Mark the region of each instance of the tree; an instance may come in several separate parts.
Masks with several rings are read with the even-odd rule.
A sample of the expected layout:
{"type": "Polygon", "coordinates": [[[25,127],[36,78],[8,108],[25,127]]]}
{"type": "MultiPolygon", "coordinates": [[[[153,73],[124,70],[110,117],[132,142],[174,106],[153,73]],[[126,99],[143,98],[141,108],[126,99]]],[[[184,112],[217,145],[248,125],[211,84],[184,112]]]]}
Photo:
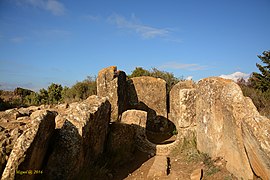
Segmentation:
{"type": "Polygon", "coordinates": [[[59,84],[52,83],[48,88],[48,102],[51,104],[55,104],[59,102],[62,98],[62,94],[61,93],[63,89],[61,85],[59,84]]]}
{"type": "Polygon", "coordinates": [[[40,103],[43,104],[47,104],[48,102],[49,96],[48,95],[48,91],[46,89],[42,88],[42,90],[41,88],[39,93],[40,99],[40,103]]]}
{"type": "Polygon", "coordinates": [[[14,90],[14,94],[19,96],[23,98],[26,97],[26,96],[31,94],[32,93],[34,92],[32,91],[31,90],[18,87],[14,90]]]}
{"type": "Polygon", "coordinates": [[[252,85],[252,86],[264,92],[270,89],[270,51],[264,51],[262,56],[258,55],[258,56],[264,64],[267,64],[264,66],[257,63],[256,64],[257,68],[259,69],[261,73],[259,73],[253,72],[251,78],[250,77],[250,81],[252,85]]]}
{"type": "Polygon", "coordinates": [[[141,67],[136,67],[134,71],[132,71],[131,75],[128,76],[129,78],[143,76],[150,76],[150,72],[149,71],[144,69],[141,67]]]}

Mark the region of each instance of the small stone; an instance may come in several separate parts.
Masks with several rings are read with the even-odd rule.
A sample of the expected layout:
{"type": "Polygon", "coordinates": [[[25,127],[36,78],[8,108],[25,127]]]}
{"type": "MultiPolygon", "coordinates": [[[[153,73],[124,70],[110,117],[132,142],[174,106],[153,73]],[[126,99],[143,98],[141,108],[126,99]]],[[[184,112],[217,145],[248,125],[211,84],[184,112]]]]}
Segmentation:
{"type": "Polygon", "coordinates": [[[190,178],[192,180],[201,180],[202,179],[202,175],[203,171],[201,168],[197,168],[199,169],[196,169],[191,173],[190,178]]]}

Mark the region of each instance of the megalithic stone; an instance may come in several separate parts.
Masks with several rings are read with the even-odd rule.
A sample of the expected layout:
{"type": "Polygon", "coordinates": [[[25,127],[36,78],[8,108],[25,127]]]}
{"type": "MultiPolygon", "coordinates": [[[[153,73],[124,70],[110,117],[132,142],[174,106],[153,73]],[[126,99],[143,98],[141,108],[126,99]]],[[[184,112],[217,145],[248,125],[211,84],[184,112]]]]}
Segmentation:
{"type": "Polygon", "coordinates": [[[111,104],[111,120],[112,122],[117,121],[121,120],[120,119],[121,114],[127,109],[127,102],[126,81],[126,76],[125,72],[117,70],[117,66],[112,66],[103,69],[99,71],[97,79],[97,95],[103,97],[108,97],[109,101],[111,104]]]}

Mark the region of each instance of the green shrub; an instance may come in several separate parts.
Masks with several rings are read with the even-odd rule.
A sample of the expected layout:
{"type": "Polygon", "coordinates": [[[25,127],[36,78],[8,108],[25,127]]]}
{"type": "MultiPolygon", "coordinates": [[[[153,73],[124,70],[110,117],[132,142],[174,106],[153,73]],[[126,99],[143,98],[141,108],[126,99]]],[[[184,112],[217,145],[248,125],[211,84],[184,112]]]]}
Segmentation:
{"type": "Polygon", "coordinates": [[[40,97],[38,93],[32,92],[31,94],[26,96],[24,99],[25,104],[29,106],[34,105],[40,105],[40,97]]]}
{"type": "Polygon", "coordinates": [[[260,114],[269,118],[270,118],[270,90],[264,91],[264,92],[259,89],[257,89],[253,87],[248,83],[242,81],[238,81],[238,84],[241,88],[244,96],[251,98],[258,111],[260,112],[260,114]]]}
{"type": "Polygon", "coordinates": [[[95,78],[88,76],[84,81],[80,82],[78,82],[70,88],[66,87],[62,90],[62,96],[63,96],[62,100],[65,102],[79,101],[82,100],[87,99],[89,96],[98,94],[97,93],[97,87],[95,78]]]}
{"type": "Polygon", "coordinates": [[[59,84],[52,83],[48,88],[48,100],[49,104],[55,104],[59,102],[62,98],[62,94],[61,94],[63,89],[61,85],[59,84]]]}
{"type": "Polygon", "coordinates": [[[25,97],[28,95],[29,95],[34,91],[31,91],[31,90],[18,87],[16,89],[15,87],[14,94],[24,98],[25,97]]]}

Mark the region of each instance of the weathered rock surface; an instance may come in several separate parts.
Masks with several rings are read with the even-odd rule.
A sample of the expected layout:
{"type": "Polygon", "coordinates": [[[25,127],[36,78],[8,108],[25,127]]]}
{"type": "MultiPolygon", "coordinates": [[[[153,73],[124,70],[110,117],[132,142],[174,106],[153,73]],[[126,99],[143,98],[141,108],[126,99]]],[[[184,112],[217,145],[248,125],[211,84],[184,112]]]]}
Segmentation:
{"type": "Polygon", "coordinates": [[[2,179],[14,179],[16,175],[16,179],[34,179],[36,175],[30,174],[30,172],[34,173],[34,170],[42,170],[42,167],[49,143],[55,127],[55,123],[54,119],[55,117],[55,113],[44,110],[34,112],[31,116],[30,128],[28,128],[19,136],[15,142],[2,175],[2,179]],[[20,171],[28,173],[22,175],[15,172],[20,172],[20,171]]]}
{"type": "Polygon", "coordinates": [[[106,155],[108,155],[111,159],[110,164],[113,165],[118,165],[120,166],[128,162],[134,158],[134,153],[136,146],[135,142],[135,138],[136,134],[135,129],[132,125],[114,122],[114,123],[110,124],[109,127],[109,131],[106,149],[106,155]]]}
{"type": "Polygon", "coordinates": [[[147,112],[140,110],[128,110],[124,112],[121,119],[121,122],[132,126],[135,132],[135,144],[138,149],[143,152],[154,153],[156,152],[156,146],[152,143],[148,141],[146,134],[146,128],[147,116],[147,112]]]}
{"type": "Polygon", "coordinates": [[[262,115],[261,117],[256,108],[252,102],[250,98],[245,98],[244,101],[246,106],[247,114],[244,118],[244,122],[242,122],[242,134],[244,142],[245,149],[250,162],[252,168],[255,174],[263,179],[269,179],[270,177],[270,142],[270,123],[269,125],[270,120],[263,116],[262,115]]]}
{"type": "Polygon", "coordinates": [[[127,124],[133,124],[143,127],[141,128],[146,128],[147,114],[147,112],[146,111],[138,110],[129,110],[125,111],[122,115],[121,122],[127,124]]]}
{"type": "MultiPolygon", "coordinates": [[[[219,158],[224,159],[224,163],[216,162],[223,166],[240,179],[252,179],[255,174],[263,179],[270,179],[270,120],[260,115],[250,99],[243,96],[240,87],[232,81],[219,78],[207,78],[202,80],[196,85],[189,81],[179,83],[171,89],[169,100],[166,93],[166,82],[162,79],[150,77],[140,77],[132,78],[126,81],[126,74],[113,66],[100,70],[97,80],[97,92],[99,96],[92,96],[83,102],[53,106],[47,105],[36,107],[13,109],[0,113],[0,173],[3,179],[29,179],[33,178],[54,179],[86,179],[93,164],[98,161],[104,151],[113,156],[111,164],[121,164],[133,158],[133,152],[136,148],[144,152],[148,152],[152,156],[157,155],[153,165],[152,171],[148,173],[148,178],[165,177],[167,165],[165,157],[175,148],[181,146],[181,142],[188,141],[196,145],[194,138],[196,137],[198,150],[208,154],[212,159],[219,158]],[[173,122],[176,126],[178,134],[174,142],[166,144],[154,144],[149,141],[144,130],[153,133],[171,133],[173,122]],[[30,170],[44,170],[42,177],[34,175],[29,176],[30,170]],[[109,125],[110,120],[120,122],[114,122],[109,125]],[[49,112],[43,109],[54,109],[49,112]],[[52,111],[58,111],[58,116],[52,111]],[[17,169],[23,175],[16,173],[17,169]],[[53,129],[56,122],[56,130],[53,129]]],[[[193,174],[196,179],[200,178],[199,170],[193,174]]]]}
{"type": "Polygon", "coordinates": [[[169,119],[176,124],[177,127],[182,128],[186,128],[190,126],[191,126],[191,124],[195,122],[195,118],[196,114],[195,109],[195,103],[196,95],[195,86],[192,81],[183,81],[185,82],[180,82],[178,83],[174,86],[173,87],[170,92],[170,108],[169,119]]]}
{"type": "Polygon", "coordinates": [[[91,96],[83,102],[77,103],[72,103],[67,109],[64,114],[59,114],[64,121],[63,125],[59,131],[56,138],[55,142],[54,147],[48,161],[44,174],[46,178],[62,178],[71,179],[77,177],[79,173],[83,173],[82,170],[90,165],[103,153],[106,139],[108,131],[108,126],[110,119],[110,104],[106,97],[101,97],[95,96],[91,96]]]}
{"type": "Polygon", "coordinates": [[[2,174],[5,167],[8,159],[15,143],[18,138],[24,131],[30,127],[31,127],[31,118],[29,117],[32,112],[39,109],[38,107],[29,107],[29,109],[25,108],[21,108],[17,109],[18,108],[8,110],[1,112],[0,113],[0,175],[2,174]],[[25,112],[31,112],[26,114],[25,112]]]}
{"type": "Polygon", "coordinates": [[[139,109],[140,110],[144,110],[148,112],[148,117],[153,111],[157,114],[153,114],[159,116],[167,117],[167,112],[166,83],[163,79],[151,77],[143,76],[141,77],[135,77],[128,80],[128,94],[129,104],[131,108],[139,109]]]}
{"type": "Polygon", "coordinates": [[[151,167],[147,175],[148,180],[149,179],[152,179],[166,177],[167,173],[167,157],[165,156],[155,156],[154,159],[153,165],[151,167]]]}
{"type": "Polygon", "coordinates": [[[103,97],[108,97],[109,101],[111,104],[111,120],[113,121],[117,121],[120,119],[120,115],[127,109],[127,105],[128,101],[127,102],[126,83],[126,76],[125,72],[121,71],[117,71],[117,67],[115,66],[110,66],[112,67],[105,68],[99,71],[97,79],[97,95],[103,97]]]}
{"type": "Polygon", "coordinates": [[[267,165],[269,161],[269,148],[270,140],[268,130],[269,132],[269,120],[263,117],[261,117],[252,103],[248,103],[248,99],[244,97],[240,88],[237,84],[232,81],[219,78],[209,78],[201,80],[198,84],[196,106],[197,130],[197,149],[208,154],[213,158],[220,156],[224,157],[227,162],[226,167],[229,171],[239,178],[248,179],[253,179],[253,170],[258,176],[269,178],[269,166],[267,165]],[[249,125],[247,129],[245,124],[249,125]]]}
{"type": "Polygon", "coordinates": [[[193,171],[190,176],[190,179],[193,180],[201,180],[202,179],[203,171],[201,168],[198,168],[194,170],[193,171]]]}
{"type": "Polygon", "coordinates": [[[266,153],[262,149],[259,143],[254,136],[252,130],[251,132],[247,125],[242,124],[243,133],[243,137],[245,149],[247,153],[249,161],[253,170],[255,174],[263,179],[269,179],[270,177],[270,160],[266,153]]]}

